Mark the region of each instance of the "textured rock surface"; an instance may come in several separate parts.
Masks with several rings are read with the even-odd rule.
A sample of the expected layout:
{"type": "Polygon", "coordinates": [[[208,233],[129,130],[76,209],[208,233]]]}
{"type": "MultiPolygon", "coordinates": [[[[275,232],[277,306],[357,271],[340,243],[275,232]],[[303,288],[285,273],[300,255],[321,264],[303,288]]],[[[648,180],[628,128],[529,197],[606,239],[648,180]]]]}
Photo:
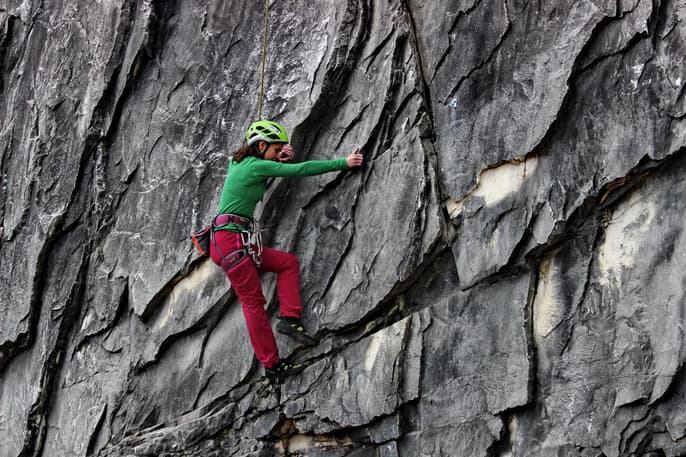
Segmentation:
{"type": "MultiPolygon", "coordinates": [[[[357,172],[273,182],[259,210],[266,242],[299,256],[307,323],[322,340],[308,350],[276,336],[283,353],[310,364],[302,374],[278,386],[267,383],[248,342],[240,307],[220,269],[196,256],[186,236],[213,216],[229,156],[257,111],[263,4],[246,1],[130,0],[49,2],[4,0],[0,12],[0,456],[256,456],[289,455],[340,457],[456,456],[673,457],[686,455],[685,287],[686,263],[686,4],[683,0],[459,1],[280,0],[271,3],[264,114],[288,125],[299,160],[335,158],[361,145],[367,164],[357,172]]],[[[263,277],[271,315],[276,315],[275,278],[263,277]]]]}

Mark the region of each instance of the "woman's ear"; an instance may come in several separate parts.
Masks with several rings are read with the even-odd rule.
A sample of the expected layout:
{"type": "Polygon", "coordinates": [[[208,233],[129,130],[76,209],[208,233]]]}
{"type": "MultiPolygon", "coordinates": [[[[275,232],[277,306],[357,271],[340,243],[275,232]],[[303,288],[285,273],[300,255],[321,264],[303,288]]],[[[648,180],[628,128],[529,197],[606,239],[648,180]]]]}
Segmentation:
{"type": "Polygon", "coordinates": [[[267,142],[263,140],[259,140],[257,143],[257,146],[259,151],[261,155],[264,155],[268,147],[268,143],[267,142]]]}

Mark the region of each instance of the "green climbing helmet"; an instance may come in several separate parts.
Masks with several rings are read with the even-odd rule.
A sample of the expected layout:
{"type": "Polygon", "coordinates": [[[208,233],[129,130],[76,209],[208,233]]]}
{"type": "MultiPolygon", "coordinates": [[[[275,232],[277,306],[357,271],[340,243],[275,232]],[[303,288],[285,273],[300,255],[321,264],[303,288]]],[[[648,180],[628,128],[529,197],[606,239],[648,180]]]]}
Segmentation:
{"type": "Polygon", "coordinates": [[[254,144],[258,141],[262,140],[268,143],[288,143],[288,136],[285,129],[279,124],[275,122],[266,120],[260,120],[252,123],[246,133],[246,140],[248,145],[254,144]]]}

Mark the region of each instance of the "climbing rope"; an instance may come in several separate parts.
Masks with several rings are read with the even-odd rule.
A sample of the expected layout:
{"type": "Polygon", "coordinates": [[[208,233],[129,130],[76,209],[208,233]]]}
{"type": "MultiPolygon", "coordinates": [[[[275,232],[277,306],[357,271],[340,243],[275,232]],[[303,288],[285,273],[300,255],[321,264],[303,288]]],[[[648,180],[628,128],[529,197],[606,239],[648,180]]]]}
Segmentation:
{"type": "Polygon", "coordinates": [[[262,108],[264,92],[264,85],[265,69],[267,48],[268,30],[269,4],[269,0],[265,0],[264,30],[263,37],[262,55],[261,62],[261,71],[260,86],[258,104],[258,114],[257,118],[258,120],[262,118],[262,108]]]}

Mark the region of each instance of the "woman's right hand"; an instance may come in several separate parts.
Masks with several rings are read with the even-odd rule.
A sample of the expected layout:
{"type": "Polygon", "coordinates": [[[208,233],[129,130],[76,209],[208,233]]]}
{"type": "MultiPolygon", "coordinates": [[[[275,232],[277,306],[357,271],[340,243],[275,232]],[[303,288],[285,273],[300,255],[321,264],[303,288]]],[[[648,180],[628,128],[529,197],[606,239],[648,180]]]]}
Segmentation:
{"type": "Polygon", "coordinates": [[[346,157],[346,160],[348,168],[355,168],[361,166],[363,162],[363,157],[361,153],[360,155],[359,148],[355,148],[350,155],[346,157]]]}
{"type": "Polygon", "coordinates": [[[292,146],[289,144],[285,144],[280,151],[277,156],[277,160],[280,162],[291,162],[293,159],[293,155],[294,157],[292,146]]]}

